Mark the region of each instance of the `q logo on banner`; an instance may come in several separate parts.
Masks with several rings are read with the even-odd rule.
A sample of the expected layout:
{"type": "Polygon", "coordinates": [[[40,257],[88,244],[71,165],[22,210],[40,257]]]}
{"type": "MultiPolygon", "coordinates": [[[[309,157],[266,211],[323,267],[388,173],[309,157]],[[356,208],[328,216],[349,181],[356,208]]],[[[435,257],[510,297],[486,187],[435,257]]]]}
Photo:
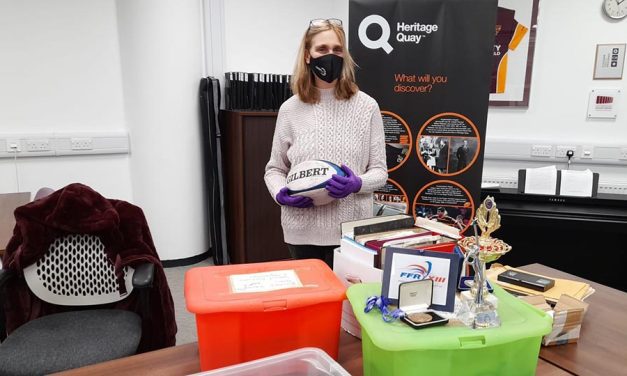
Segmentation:
{"type": "Polygon", "coordinates": [[[389,43],[389,39],[391,31],[389,24],[386,19],[379,15],[372,14],[364,18],[360,24],[358,30],[358,35],[360,40],[364,46],[370,49],[375,49],[382,48],[389,55],[394,48],[389,43]],[[381,29],[381,34],[380,38],[376,40],[372,40],[368,37],[366,32],[368,27],[373,24],[377,24],[381,29]]]}

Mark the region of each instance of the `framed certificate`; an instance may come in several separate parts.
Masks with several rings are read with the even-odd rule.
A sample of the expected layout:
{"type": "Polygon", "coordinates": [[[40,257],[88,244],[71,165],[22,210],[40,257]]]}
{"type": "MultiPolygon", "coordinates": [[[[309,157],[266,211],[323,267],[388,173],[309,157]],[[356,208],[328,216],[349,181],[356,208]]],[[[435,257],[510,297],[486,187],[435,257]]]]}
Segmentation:
{"type": "Polygon", "coordinates": [[[598,44],[596,50],[593,79],[622,79],[625,56],[626,44],[598,44]]]}
{"type": "Polygon", "coordinates": [[[433,280],[433,294],[431,308],[443,311],[453,312],[456,288],[459,277],[462,257],[458,247],[451,253],[426,250],[410,249],[387,247],[385,254],[385,264],[383,275],[381,295],[386,297],[394,304],[398,304],[399,284],[407,282],[428,279],[433,280]]]}

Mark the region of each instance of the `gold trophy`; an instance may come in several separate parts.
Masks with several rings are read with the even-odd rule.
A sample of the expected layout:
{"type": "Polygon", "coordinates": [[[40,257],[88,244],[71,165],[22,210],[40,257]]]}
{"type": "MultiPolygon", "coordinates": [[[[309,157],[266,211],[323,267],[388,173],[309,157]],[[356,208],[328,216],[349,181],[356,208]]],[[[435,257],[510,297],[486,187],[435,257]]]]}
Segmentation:
{"type": "Polygon", "coordinates": [[[488,196],[479,207],[472,223],[474,231],[474,236],[466,237],[460,240],[459,244],[465,251],[465,263],[472,266],[475,273],[470,292],[472,297],[470,304],[468,320],[463,320],[470,326],[474,328],[500,327],[500,322],[495,305],[488,301],[488,294],[486,274],[486,263],[493,262],[511,250],[511,246],[499,239],[489,236],[500,227],[500,216],[493,197],[488,196]],[[481,231],[481,236],[477,232],[477,226],[481,231]]]}

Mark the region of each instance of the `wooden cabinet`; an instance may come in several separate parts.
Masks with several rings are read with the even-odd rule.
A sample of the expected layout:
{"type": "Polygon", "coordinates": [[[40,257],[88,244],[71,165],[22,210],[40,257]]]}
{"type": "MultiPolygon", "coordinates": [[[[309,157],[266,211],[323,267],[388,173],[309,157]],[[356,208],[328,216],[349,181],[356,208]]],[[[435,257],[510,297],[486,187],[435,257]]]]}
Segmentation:
{"type": "Polygon", "coordinates": [[[227,231],[228,250],[231,263],[244,263],[270,261],[290,258],[289,252],[284,242],[280,219],[280,207],[274,202],[267,189],[263,178],[265,166],[269,160],[277,113],[273,112],[257,112],[221,111],[223,173],[224,177],[225,212],[227,231]]]}

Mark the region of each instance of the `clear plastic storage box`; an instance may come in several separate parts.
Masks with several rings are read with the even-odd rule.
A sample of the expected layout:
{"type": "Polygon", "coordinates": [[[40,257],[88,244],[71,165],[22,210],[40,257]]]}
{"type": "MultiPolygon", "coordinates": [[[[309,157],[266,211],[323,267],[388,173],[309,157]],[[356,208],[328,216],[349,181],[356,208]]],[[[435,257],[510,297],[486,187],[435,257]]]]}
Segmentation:
{"type": "Polygon", "coordinates": [[[302,348],[296,350],[236,365],[222,368],[197,374],[194,376],[300,376],[350,376],[350,374],[328,355],[323,351],[317,348],[302,348]]]}

